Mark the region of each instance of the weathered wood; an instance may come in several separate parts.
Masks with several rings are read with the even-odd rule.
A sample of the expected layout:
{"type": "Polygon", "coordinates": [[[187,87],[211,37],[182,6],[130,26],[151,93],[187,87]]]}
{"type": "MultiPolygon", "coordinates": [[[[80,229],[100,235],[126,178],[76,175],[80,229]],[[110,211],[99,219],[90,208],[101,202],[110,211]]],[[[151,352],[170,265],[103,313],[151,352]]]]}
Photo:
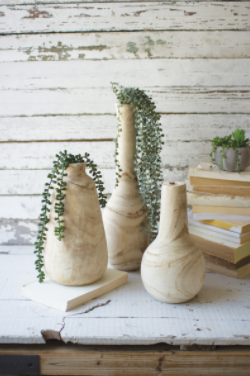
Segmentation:
{"type": "MultiPolygon", "coordinates": [[[[0,191],[0,195],[40,195],[43,191],[44,185],[47,180],[47,176],[50,171],[49,169],[47,170],[0,170],[0,178],[1,182],[0,191]]],[[[162,169],[165,180],[175,180],[182,181],[186,179],[187,175],[187,167],[171,167],[162,169]]],[[[115,184],[115,171],[114,167],[109,169],[100,169],[103,179],[105,187],[105,193],[109,194],[113,191],[115,184]]]]}
{"type": "MultiPolygon", "coordinates": [[[[0,196],[1,218],[6,218],[6,219],[10,218],[15,219],[37,219],[39,216],[41,210],[41,206],[42,196],[38,195],[39,196],[0,196]]],[[[8,227],[7,228],[8,230],[12,230],[8,227]]],[[[2,223],[5,225],[5,222],[2,223]]]]}
{"type": "MultiPolygon", "coordinates": [[[[0,142],[3,141],[57,141],[61,140],[68,141],[72,140],[79,141],[87,140],[91,141],[96,140],[110,140],[110,141],[116,137],[116,131],[117,121],[115,115],[104,116],[51,116],[29,117],[8,117],[0,119],[0,142]]],[[[237,115],[234,118],[228,117],[228,122],[233,126],[238,123],[242,123],[243,127],[248,125],[248,115],[237,115]]],[[[212,124],[215,122],[214,126],[219,125],[220,121],[212,120],[212,124]]],[[[225,118],[221,118],[221,127],[225,118]]]]}
{"type": "MultiPolygon", "coordinates": [[[[50,172],[52,168],[52,164],[51,169],[45,170],[0,170],[0,181],[2,182],[0,186],[0,195],[31,195],[42,194],[44,187],[45,182],[48,182],[47,176],[50,172]]],[[[115,169],[100,169],[104,183],[105,191],[103,192],[108,194],[112,192],[115,186],[115,169]]],[[[168,173],[166,170],[166,175],[168,173]]]]}
{"type": "Polygon", "coordinates": [[[89,7],[84,4],[62,4],[35,5],[1,6],[0,33],[4,34],[19,33],[24,33],[84,31],[107,31],[140,30],[180,30],[187,29],[187,21],[189,30],[249,30],[250,26],[249,17],[250,11],[247,2],[240,2],[214,3],[210,2],[200,3],[193,2],[187,3],[174,3],[112,3],[112,7],[108,4],[92,4],[89,7]]]}
{"type": "Polygon", "coordinates": [[[29,219],[29,220],[2,219],[1,219],[0,220],[0,245],[32,245],[35,243],[38,229],[38,221],[29,219]]]}
{"type": "MultiPolygon", "coordinates": [[[[93,89],[89,88],[87,89],[53,90],[49,89],[35,90],[0,90],[0,100],[2,105],[0,107],[0,117],[7,116],[35,116],[39,115],[43,116],[58,115],[65,116],[74,115],[79,116],[86,115],[115,114],[114,109],[114,103],[116,99],[110,88],[104,89],[93,89]]],[[[250,89],[248,86],[244,87],[195,87],[162,87],[152,88],[142,87],[148,95],[151,95],[157,106],[157,111],[170,114],[205,113],[222,113],[226,114],[235,113],[249,113],[249,107],[250,89]]]]}
{"type": "Polygon", "coordinates": [[[215,351],[183,351],[166,345],[125,347],[123,346],[111,347],[95,346],[94,348],[90,346],[63,346],[39,345],[35,346],[21,345],[0,346],[0,354],[9,355],[38,355],[41,369],[41,375],[82,375],[88,375],[101,376],[104,374],[110,376],[121,375],[121,369],[124,376],[151,376],[160,375],[165,376],[169,375],[173,376],[188,375],[224,375],[233,376],[238,373],[243,376],[248,375],[249,365],[250,364],[249,357],[250,352],[249,348],[236,347],[230,348],[224,347],[215,351]]]}
{"type": "MultiPolygon", "coordinates": [[[[27,117],[8,117],[0,119],[0,142],[17,141],[68,141],[101,140],[114,139],[116,135],[117,120],[115,115],[104,116],[49,116],[27,117]]],[[[237,127],[245,129],[247,136],[250,131],[250,114],[233,114],[229,115],[207,114],[164,115],[164,113],[161,118],[162,129],[165,136],[164,141],[200,141],[212,139],[215,135],[221,137],[232,132],[237,127]]]]}
{"type": "Polygon", "coordinates": [[[104,61],[52,61],[45,63],[40,61],[33,64],[25,62],[0,63],[0,90],[28,90],[55,89],[59,91],[90,88],[107,88],[111,90],[111,81],[118,82],[122,85],[127,86],[137,86],[143,89],[150,88],[176,87],[197,86],[201,88],[214,86],[215,87],[230,87],[234,86],[234,90],[238,87],[246,87],[250,86],[250,78],[249,63],[248,59],[162,59],[152,60],[143,59],[139,60],[121,60],[118,62],[114,60],[104,61]]]}
{"type": "MultiPolygon", "coordinates": [[[[89,152],[91,157],[100,168],[115,168],[114,156],[115,142],[103,142],[50,142],[49,144],[44,142],[18,143],[0,143],[0,152],[2,156],[2,169],[51,169],[55,155],[60,151],[66,150],[73,154],[89,152]]],[[[210,161],[209,154],[211,150],[211,144],[209,141],[187,142],[181,142],[177,141],[174,143],[171,141],[166,141],[161,153],[162,167],[177,166],[195,166],[201,161],[210,161]]]]}
{"type": "MultiPolygon", "coordinates": [[[[47,4],[54,3],[52,4],[74,3],[105,3],[108,1],[106,0],[53,0],[5,0],[1,0],[1,5],[23,5],[27,4],[28,5],[35,4],[33,5],[42,4],[47,4]]],[[[152,2],[161,3],[161,2],[165,3],[165,1],[163,0],[126,0],[126,2],[131,3],[129,2],[136,3],[143,3],[152,2]]],[[[176,2],[190,2],[190,0],[180,0],[182,1],[176,0],[169,0],[168,3],[171,3],[176,4],[176,2]]],[[[109,3],[120,3],[118,2],[124,3],[124,0],[110,0],[109,3]]],[[[222,3],[227,2],[230,0],[214,0],[211,2],[215,3],[215,2],[222,3]]],[[[195,0],[195,3],[202,2],[210,2],[212,1],[210,0],[195,0]]],[[[244,2],[248,0],[246,0],[237,0],[237,2],[244,2]]]]}
{"type": "Polygon", "coordinates": [[[207,273],[204,285],[199,294],[187,304],[175,305],[162,304],[151,297],[143,288],[139,272],[129,274],[129,282],[123,286],[68,313],[62,315],[60,311],[23,299],[20,295],[20,285],[35,279],[36,273],[34,266],[35,257],[32,253],[34,248],[30,247],[30,255],[27,251],[27,247],[9,247],[5,246],[3,252],[10,250],[9,254],[0,253],[0,283],[1,287],[0,304],[0,343],[44,343],[46,338],[57,338],[77,344],[101,344],[105,345],[134,344],[151,344],[160,342],[175,345],[220,345],[250,344],[249,317],[249,306],[248,299],[250,279],[236,280],[216,274],[207,273]],[[107,305],[101,306],[107,299],[112,301],[107,305]],[[12,252],[10,248],[15,248],[16,252],[12,252]],[[10,273],[14,277],[9,279],[10,273]],[[97,309],[90,309],[97,305],[97,309]]]}
{"type": "Polygon", "coordinates": [[[250,51],[249,32],[239,31],[191,31],[187,32],[179,31],[160,31],[140,32],[79,33],[49,34],[40,34],[8,35],[0,37],[0,62],[43,61],[98,60],[146,59],[181,58],[245,58],[250,57],[250,51]]]}

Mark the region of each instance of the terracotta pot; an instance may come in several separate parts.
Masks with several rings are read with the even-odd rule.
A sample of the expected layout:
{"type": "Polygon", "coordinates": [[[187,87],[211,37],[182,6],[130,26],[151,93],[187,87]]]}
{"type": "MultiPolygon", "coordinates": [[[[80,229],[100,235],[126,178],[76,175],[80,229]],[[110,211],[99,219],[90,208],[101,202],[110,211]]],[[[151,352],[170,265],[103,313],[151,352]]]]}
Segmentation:
{"type": "Polygon", "coordinates": [[[188,231],[187,213],[186,192],[186,187],[185,183],[177,182],[172,183],[164,183],[162,187],[161,212],[160,227],[158,235],[154,242],[150,244],[143,256],[141,270],[142,281],[146,289],[154,298],[163,302],[172,303],[180,303],[185,302],[193,298],[201,290],[205,276],[205,261],[202,253],[190,238],[188,231]]]}
{"type": "Polygon", "coordinates": [[[67,183],[66,190],[66,196],[64,200],[64,215],[63,215],[65,230],[64,232],[65,238],[60,241],[54,234],[54,228],[58,225],[54,219],[57,215],[54,211],[55,195],[55,191],[53,192],[50,219],[44,251],[44,264],[46,273],[53,281],[64,285],[75,286],[79,286],[93,283],[102,277],[107,267],[108,257],[107,246],[102,217],[96,188],[93,179],[86,174],[85,169],[85,163],[79,164],[70,164],[66,171],[68,175],[63,179],[67,183]]]}
{"type": "Polygon", "coordinates": [[[118,160],[122,170],[118,185],[115,189],[105,209],[103,217],[108,246],[109,263],[113,268],[126,271],[140,269],[142,255],[148,245],[148,241],[141,231],[141,225],[145,218],[145,213],[137,187],[137,179],[134,170],[134,158],[136,143],[135,138],[134,117],[130,105],[125,104],[120,108],[121,116],[121,125],[122,129],[119,139],[118,160]]]}
{"type": "MultiPolygon", "coordinates": [[[[227,171],[234,172],[238,171],[238,162],[236,161],[237,157],[237,151],[232,148],[225,148],[224,150],[224,154],[226,158],[222,158],[222,147],[217,147],[216,152],[212,154],[214,154],[215,164],[219,167],[222,160],[223,160],[223,163],[222,170],[227,171]]],[[[239,154],[241,172],[242,171],[249,165],[249,148],[247,147],[241,147],[243,148],[238,148],[239,154]]]]}

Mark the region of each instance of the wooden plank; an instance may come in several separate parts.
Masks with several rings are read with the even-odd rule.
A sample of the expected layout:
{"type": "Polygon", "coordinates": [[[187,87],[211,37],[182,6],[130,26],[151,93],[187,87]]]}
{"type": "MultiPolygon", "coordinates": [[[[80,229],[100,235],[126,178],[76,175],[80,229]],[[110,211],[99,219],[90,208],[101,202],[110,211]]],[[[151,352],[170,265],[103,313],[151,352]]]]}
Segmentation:
{"type": "Polygon", "coordinates": [[[127,86],[137,86],[141,88],[150,87],[168,87],[179,86],[183,87],[190,86],[198,86],[203,88],[207,86],[231,87],[250,86],[250,80],[249,59],[165,59],[151,60],[143,59],[133,61],[129,60],[89,61],[50,61],[45,64],[42,61],[27,65],[27,62],[14,62],[0,64],[0,90],[17,90],[32,89],[33,91],[43,89],[55,89],[63,90],[93,88],[110,88],[110,81],[118,82],[122,85],[127,86]]]}
{"type": "MultiPolygon", "coordinates": [[[[61,140],[68,141],[72,140],[76,141],[91,140],[110,140],[110,141],[116,137],[117,120],[115,115],[104,115],[102,116],[64,116],[30,117],[8,117],[0,119],[0,141],[56,141],[61,140]]],[[[241,114],[236,116],[241,116],[234,120],[244,125],[248,123],[248,115],[243,115],[243,119],[241,114]]],[[[115,106],[113,103],[114,110],[115,112],[115,106]]]]}
{"type": "Polygon", "coordinates": [[[249,32],[239,31],[191,31],[187,32],[179,31],[154,31],[146,32],[134,32],[126,33],[122,32],[96,33],[82,33],[42,34],[6,35],[0,37],[0,62],[43,61],[98,60],[147,59],[182,58],[250,58],[250,51],[249,32]]]}
{"type": "Polygon", "coordinates": [[[46,339],[57,338],[77,344],[107,345],[138,344],[148,345],[161,342],[176,346],[197,344],[202,345],[233,345],[237,344],[246,345],[250,344],[250,335],[248,322],[249,310],[248,298],[250,282],[250,277],[243,280],[237,280],[207,272],[203,288],[195,298],[186,304],[177,305],[173,304],[169,305],[163,304],[152,298],[143,287],[139,271],[129,274],[129,282],[118,289],[112,291],[62,316],[60,311],[37,303],[20,298],[20,283],[29,278],[33,280],[35,276],[33,247],[30,247],[30,254],[27,253],[27,247],[15,247],[17,252],[6,254],[0,252],[0,283],[1,287],[0,302],[0,316],[2,324],[0,328],[0,343],[44,343],[41,332],[46,335],[46,339]],[[111,300],[108,305],[100,305],[107,300],[111,300]],[[12,272],[13,278],[8,278],[12,272]],[[22,249],[19,255],[18,249],[22,249]],[[96,305],[96,309],[91,309],[96,305]]]}
{"type": "MultiPolygon", "coordinates": [[[[9,170],[12,169],[18,170],[23,169],[51,169],[55,154],[66,149],[69,153],[76,154],[89,152],[91,157],[100,168],[115,168],[114,158],[115,142],[109,142],[32,142],[30,143],[0,143],[0,152],[2,156],[1,168],[9,170]]],[[[209,161],[209,154],[211,150],[211,144],[209,141],[189,142],[174,142],[170,141],[165,143],[161,153],[162,167],[175,166],[181,166],[196,165],[201,161],[209,161]]]]}
{"type": "Polygon", "coordinates": [[[89,7],[84,4],[62,4],[33,5],[1,6],[0,34],[21,33],[58,32],[95,31],[154,30],[181,30],[185,29],[194,30],[249,30],[250,25],[249,18],[250,10],[247,3],[241,2],[214,3],[210,2],[200,3],[193,2],[187,3],[174,3],[112,3],[112,7],[108,4],[92,4],[89,7]]]}
{"type": "MultiPolygon", "coordinates": [[[[8,117],[0,119],[0,142],[18,141],[63,141],[106,140],[114,139],[116,135],[117,120],[115,115],[104,116],[68,116],[8,117]]],[[[215,135],[221,137],[232,132],[237,127],[245,130],[248,137],[250,136],[250,114],[233,114],[229,115],[207,114],[164,115],[164,113],[161,118],[162,129],[165,136],[164,141],[200,141],[212,139],[215,135]]]]}
{"type": "MultiPolygon", "coordinates": [[[[92,114],[97,115],[103,114],[110,115],[115,115],[115,106],[116,98],[110,88],[104,89],[70,89],[62,90],[58,89],[28,90],[0,90],[0,100],[2,105],[0,107],[0,117],[13,116],[46,116],[57,115],[66,116],[75,115],[79,116],[92,114]]],[[[179,87],[165,87],[161,86],[153,88],[141,87],[149,95],[151,95],[156,104],[156,108],[158,112],[172,114],[176,113],[180,114],[195,113],[223,113],[227,114],[238,113],[249,113],[250,88],[248,87],[179,87]]]]}
{"type": "Polygon", "coordinates": [[[125,347],[121,346],[117,347],[112,346],[106,347],[70,346],[40,345],[34,346],[22,345],[5,346],[0,346],[0,354],[9,355],[38,355],[41,367],[41,375],[86,375],[101,376],[104,374],[108,376],[121,375],[121,369],[124,376],[148,376],[159,375],[163,376],[200,375],[235,376],[235,374],[248,375],[250,348],[241,348],[233,347],[232,349],[224,348],[213,351],[181,351],[178,349],[164,345],[150,346],[145,347],[139,346],[125,347]]]}
{"type": "Polygon", "coordinates": [[[1,169],[51,169],[53,165],[53,160],[58,152],[66,150],[70,153],[75,154],[83,154],[87,151],[90,155],[90,158],[94,160],[97,165],[101,168],[115,168],[114,158],[115,142],[97,142],[52,142],[46,143],[42,142],[22,143],[4,143],[0,144],[0,153],[6,153],[2,160],[1,165],[1,169]]]}
{"type": "MultiPolygon", "coordinates": [[[[34,5],[39,4],[47,4],[54,3],[52,4],[74,3],[107,3],[107,1],[108,0],[53,0],[1,0],[0,4],[3,5],[25,5],[25,4],[29,5],[34,4],[34,5]]],[[[152,2],[161,3],[161,2],[165,3],[165,1],[163,0],[128,0],[125,2],[130,3],[130,2],[134,3],[138,3],[142,2],[145,3],[152,2]]],[[[119,3],[119,2],[123,3],[126,1],[122,0],[109,0],[108,2],[111,3],[119,3]]],[[[213,0],[213,4],[217,2],[223,4],[221,3],[226,2],[229,0],[213,0]]],[[[211,0],[195,0],[196,3],[201,2],[211,2],[211,0]]],[[[169,0],[168,3],[170,3],[177,4],[175,3],[180,1],[173,0],[169,0]]],[[[190,0],[182,0],[179,2],[190,2],[190,0]]],[[[238,2],[244,2],[247,0],[238,0],[238,2]]]]}

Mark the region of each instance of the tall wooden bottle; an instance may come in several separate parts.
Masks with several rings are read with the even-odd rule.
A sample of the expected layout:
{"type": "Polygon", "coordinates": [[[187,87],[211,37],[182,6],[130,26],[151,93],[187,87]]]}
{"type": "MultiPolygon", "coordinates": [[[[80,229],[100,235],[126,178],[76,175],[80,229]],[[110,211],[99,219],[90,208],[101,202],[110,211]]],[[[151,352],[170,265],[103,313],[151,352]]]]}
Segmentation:
{"type": "Polygon", "coordinates": [[[164,183],[162,187],[161,212],[160,227],[158,235],[154,242],[150,244],[143,256],[141,270],[142,281],[148,293],[158,300],[169,303],[181,303],[189,300],[195,296],[201,289],[205,276],[205,261],[202,253],[196,245],[192,241],[188,232],[187,214],[186,187],[185,183],[176,182],[174,183],[164,183]]]}
{"type": "Polygon", "coordinates": [[[64,200],[64,238],[60,241],[55,237],[54,232],[55,227],[58,226],[55,220],[56,214],[54,211],[55,195],[55,190],[53,193],[50,220],[47,226],[48,228],[47,237],[44,249],[44,264],[46,273],[53,281],[63,285],[78,286],[90,284],[100,279],[106,270],[108,259],[107,245],[99,202],[95,184],[92,178],[87,175],[85,171],[86,163],[76,163],[70,164],[66,171],[67,175],[63,180],[67,182],[66,191],[66,196],[64,200]]]}
{"type": "Polygon", "coordinates": [[[142,255],[148,244],[147,237],[145,237],[141,231],[141,225],[145,218],[145,213],[140,195],[137,189],[137,179],[134,170],[134,158],[136,143],[135,137],[134,118],[132,110],[130,105],[125,104],[118,110],[118,116],[121,116],[121,126],[122,130],[119,137],[118,156],[119,163],[122,170],[118,185],[115,189],[104,211],[104,224],[108,246],[108,257],[109,263],[113,268],[127,271],[140,269],[142,255]]]}

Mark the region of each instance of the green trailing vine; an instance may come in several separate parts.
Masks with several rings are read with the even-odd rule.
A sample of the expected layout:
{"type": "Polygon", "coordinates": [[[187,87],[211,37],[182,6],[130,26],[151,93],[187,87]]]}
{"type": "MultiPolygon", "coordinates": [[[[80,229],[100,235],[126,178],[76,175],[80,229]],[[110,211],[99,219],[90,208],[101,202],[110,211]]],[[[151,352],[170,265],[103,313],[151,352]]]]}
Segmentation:
{"type": "MultiPolygon", "coordinates": [[[[118,113],[123,104],[129,104],[134,112],[134,120],[136,139],[136,149],[134,159],[134,170],[137,176],[138,188],[143,203],[146,210],[146,220],[141,231],[148,237],[151,243],[156,237],[158,232],[157,227],[157,223],[160,213],[160,198],[161,186],[163,179],[161,168],[161,158],[160,153],[164,143],[162,140],[163,135],[160,121],[160,114],[155,111],[156,107],[151,97],[147,96],[145,92],[137,88],[126,88],[116,83],[111,83],[113,91],[116,94],[118,102],[118,113]]],[[[118,161],[118,150],[119,138],[122,131],[120,117],[118,117],[117,133],[117,137],[115,141],[116,147],[114,156],[117,169],[116,185],[118,185],[122,170],[118,161]]]]}
{"type": "Polygon", "coordinates": [[[240,157],[241,153],[239,152],[238,148],[246,147],[250,144],[250,140],[245,136],[245,130],[236,129],[231,135],[222,137],[216,137],[212,140],[210,140],[212,144],[212,149],[210,155],[212,164],[209,169],[213,169],[213,165],[215,164],[215,160],[214,155],[218,147],[222,147],[222,150],[220,151],[222,159],[219,165],[220,172],[222,170],[223,164],[223,160],[226,158],[225,153],[225,149],[230,148],[231,148],[236,151],[236,156],[237,154],[236,160],[239,174],[241,172],[240,161],[240,157]]]}
{"type": "Polygon", "coordinates": [[[43,260],[43,251],[46,238],[46,232],[48,229],[46,226],[49,221],[48,213],[50,212],[51,204],[50,198],[51,196],[50,190],[55,188],[56,192],[54,210],[56,214],[55,220],[58,225],[55,229],[55,235],[60,242],[64,237],[64,222],[63,218],[64,210],[64,200],[66,196],[67,185],[63,178],[68,175],[64,172],[71,163],[81,163],[86,162],[86,167],[89,169],[97,188],[99,201],[101,207],[105,207],[107,201],[106,197],[103,193],[104,189],[104,185],[102,180],[102,176],[95,163],[89,158],[89,154],[85,152],[84,156],[68,154],[66,150],[56,155],[56,159],[53,163],[53,170],[48,174],[49,182],[45,183],[45,188],[43,194],[41,213],[39,217],[39,230],[36,243],[35,241],[35,251],[37,258],[35,262],[36,268],[39,274],[38,275],[39,282],[43,282],[45,275],[42,269],[44,265],[43,260]]]}

